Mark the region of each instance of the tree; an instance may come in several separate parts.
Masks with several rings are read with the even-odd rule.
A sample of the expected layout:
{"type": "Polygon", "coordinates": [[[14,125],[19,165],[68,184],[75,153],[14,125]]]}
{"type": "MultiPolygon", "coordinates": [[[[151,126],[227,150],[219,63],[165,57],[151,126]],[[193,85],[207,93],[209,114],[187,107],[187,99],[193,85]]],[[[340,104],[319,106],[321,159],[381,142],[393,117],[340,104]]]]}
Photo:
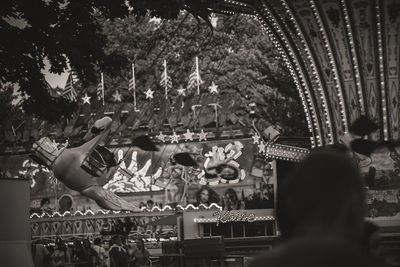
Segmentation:
{"type": "Polygon", "coordinates": [[[55,121],[63,115],[69,117],[77,106],[62,99],[53,98],[49,95],[42,71],[45,58],[50,62],[50,71],[54,73],[62,73],[68,68],[68,64],[77,72],[84,85],[95,82],[96,76],[94,71],[96,66],[110,73],[118,73],[121,67],[126,63],[126,59],[117,54],[106,54],[104,49],[106,45],[107,37],[103,34],[99,18],[103,18],[113,20],[127,17],[131,12],[139,17],[149,13],[150,15],[168,19],[176,18],[181,10],[187,10],[197,17],[207,19],[209,14],[209,8],[220,4],[224,1],[204,0],[156,0],[152,1],[144,0],[115,0],[111,1],[103,0],[94,1],[60,0],[44,1],[46,0],[18,1],[5,0],[0,2],[0,63],[0,84],[10,83],[19,84],[19,90],[24,97],[23,106],[28,113],[33,113],[51,122],[55,121]],[[56,108],[62,105],[62,109],[56,108]]]}
{"type": "MultiPolygon", "coordinates": [[[[151,87],[157,94],[162,96],[164,92],[159,83],[164,58],[168,63],[168,70],[173,82],[173,88],[169,93],[172,103],[176,100],[178,86],[186,86],[196,55],[200,60],[200,74],[205,83],[201,88],[201,94],[207,93],[211,82],[217,83],[220,94],[220,102],[228,101],[232,95],[239,94],[241,101],[237,101],[236,114],[244,121],[248,118],[249,108],[248,104],[254,101],[257,105],[256,118],[262,128],[272,124],[278,124],[283,130],[283,134],[304,136],[308,134],[302,106],[292,78],[285,68],[268,38],[262,32],[258,21],[241,15],[229,16],[217,16],[217,27],[212,30],[204,22],[200,23],[189,14],[183,12],[176,20],[157,22],[147,16],[137,20],[133,15],[123,20],[104,21],[104,33],[108,38],[106,53],[117,53],[128,59],[130,63],[135,63],[138,103],[148,103],[143,92],[151,87]]],[[[109,75],[106,80],[106,96],[109,100],[116,89],[124,93],[125,100],[132,101],[127,90],[131,69],[129,65],[116,76],[109,75]]],[[[204,113],[213,116],[212,108],[204,113]]],[[[95,87],[89,90],[95,97],[95,87]]]]}

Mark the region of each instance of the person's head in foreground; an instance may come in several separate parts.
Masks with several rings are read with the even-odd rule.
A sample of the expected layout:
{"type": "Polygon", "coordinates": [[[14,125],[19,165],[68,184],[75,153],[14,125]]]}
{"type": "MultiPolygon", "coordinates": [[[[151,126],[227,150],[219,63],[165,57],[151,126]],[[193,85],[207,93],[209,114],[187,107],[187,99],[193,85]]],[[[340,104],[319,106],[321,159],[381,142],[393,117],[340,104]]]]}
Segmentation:
{"type": "Polygon", "coordinates": [[[364,219],[364,186],[357,167],[353,163],[345,154],[330,149],[313,152],[298,165],[289,176],[285,177],[280,183],[277,189],[277,219],[282,235],[282,243],[271,251],[255,259],[250,265],[251,267],[266,266],[273,267],[288,266],[333,266],[368,266],[368,259],[360,245],[363,231],[364,219]]]}
{"type": "Polygon", "coordinates": [[[291,174],[280,183],[277,189],[277,208],[276,215],[283,239],[288,239],[299,236],[305,236],[314,235],[339,237],[350,241],[359,242],[363,232],[364,218],[365,192],[363,180],[361,179],[358,168],[354,165],[352,160],[343,154],[331,150],[313,152],[296,167],[291,174]]]}

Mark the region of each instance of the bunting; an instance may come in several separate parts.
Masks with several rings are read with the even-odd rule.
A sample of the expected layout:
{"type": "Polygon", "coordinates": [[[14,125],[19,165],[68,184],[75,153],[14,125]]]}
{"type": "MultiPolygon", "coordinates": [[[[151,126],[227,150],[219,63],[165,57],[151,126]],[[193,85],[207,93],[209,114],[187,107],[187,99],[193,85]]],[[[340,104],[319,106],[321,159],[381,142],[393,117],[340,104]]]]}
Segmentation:
{"type": "Polygon", "coordinates": [[[164,62],[163,68],[164,68],[162,75],[161,73],[160,85],[164,87],[165,91],[165,98],[168,99],[168,89],[172,88],[172,81],[170,76],[168,75],[167,70],[167,63],[165,59],[164,62]]]}
{"type": "Polygon", "coordinates": [[[132,62],[132,77],[129,81],[128,89],[131,93],[133,95],[134,107],[135,112],[137,108],[136,97],[136,88],[135,71],[134,65],[132,62]]]}
{"type": "Polygon", "coordinates": [[[204,83],[204,82],[201,78],[199,72],[199,68],[198,57],[196,57],[195,60],[195,62],[191,70],[191,74],[189,75],[189,79],[187,89],[190,90],[197,87],[197,95],[201,94],[200,93],[200,85],[204,83]]]}
{"type": "Polygon", "coordinates": [[[98,84],[97,89],[97,98],[100,102],[101,99],[104,106],[104,77],[102,72],[101,75],[101,82],[98,84]]]}
{"type": "Polygon", "coordinates": [[[76,102],[77,100],[77,93],[74,87],[76,86],[74,84],[78,81],[77,76],[74,71],[71,71],[68,76],[66,84],[63,91],[62,92],[62,96],[72,102],[76,102]]]}

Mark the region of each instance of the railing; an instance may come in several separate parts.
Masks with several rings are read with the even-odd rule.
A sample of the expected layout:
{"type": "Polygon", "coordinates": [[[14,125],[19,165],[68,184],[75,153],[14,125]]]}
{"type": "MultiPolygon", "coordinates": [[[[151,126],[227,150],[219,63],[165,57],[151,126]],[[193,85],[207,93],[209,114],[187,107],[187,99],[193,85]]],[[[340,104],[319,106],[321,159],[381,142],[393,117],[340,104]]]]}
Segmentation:
{"type": "MultiPolygon", "coordinates": [[[[108,214],[99,213],[95,214],[93,212],[89,213],[83,213],[74,216],[69,214],[63,214],[58,213],[51,216],[31,216],[31,231],[33,238],[49,238],[57,236],[63,237],[95,235],[99,235],[103,229],[104,223],[106,220],[111,225],[116,225],[119,219],[123,224],[127,217],[132,223],[138,225],[137,229],[130,232],[129,234],[136,238],[142,238],[155,237],[155,227],[151,227],[151,230],[146,230],[146,223],[158,219],[175,214],[175,211],[161,211],[159,212],[150,212],[130,213],[120,212],[116,213],[112,212],[108,214]]],[[[156,234],[161,235],[168,235],[168,231],[163,231],[156,234]]],[[[166,228],[164,228],[172,231],[172,227],[166,228]]]]}

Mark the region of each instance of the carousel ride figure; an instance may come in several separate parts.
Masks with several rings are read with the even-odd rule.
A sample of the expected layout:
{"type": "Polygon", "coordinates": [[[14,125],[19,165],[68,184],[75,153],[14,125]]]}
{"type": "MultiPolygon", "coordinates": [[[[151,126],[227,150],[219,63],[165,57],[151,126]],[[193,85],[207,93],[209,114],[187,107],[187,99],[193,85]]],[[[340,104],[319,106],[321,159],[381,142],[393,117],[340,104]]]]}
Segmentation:
{"type": "MultiPolygon", "coordinates": [[[[114,154],[101,143],[109,135],[112,122],[112,118],[105,117],[96,121],[90,130],[93,136],[90,140],[78,147],[70,148],[63,147],[59,148],[47,137],[43,137],[33,145],[32,159],[38,163],[51,169],[55,177],[69,188],[79,192],[83,195],[92,199],[102,208],[113,210],[120,210],[139,211],[138,207],[130,203],[113,193],[103,187],[114,173],[118,167],[114,154]]],[[[132,145],[148,151],[157,151],[157,148],[147,136],[140,136],[132,139],[132,145]]]]}

